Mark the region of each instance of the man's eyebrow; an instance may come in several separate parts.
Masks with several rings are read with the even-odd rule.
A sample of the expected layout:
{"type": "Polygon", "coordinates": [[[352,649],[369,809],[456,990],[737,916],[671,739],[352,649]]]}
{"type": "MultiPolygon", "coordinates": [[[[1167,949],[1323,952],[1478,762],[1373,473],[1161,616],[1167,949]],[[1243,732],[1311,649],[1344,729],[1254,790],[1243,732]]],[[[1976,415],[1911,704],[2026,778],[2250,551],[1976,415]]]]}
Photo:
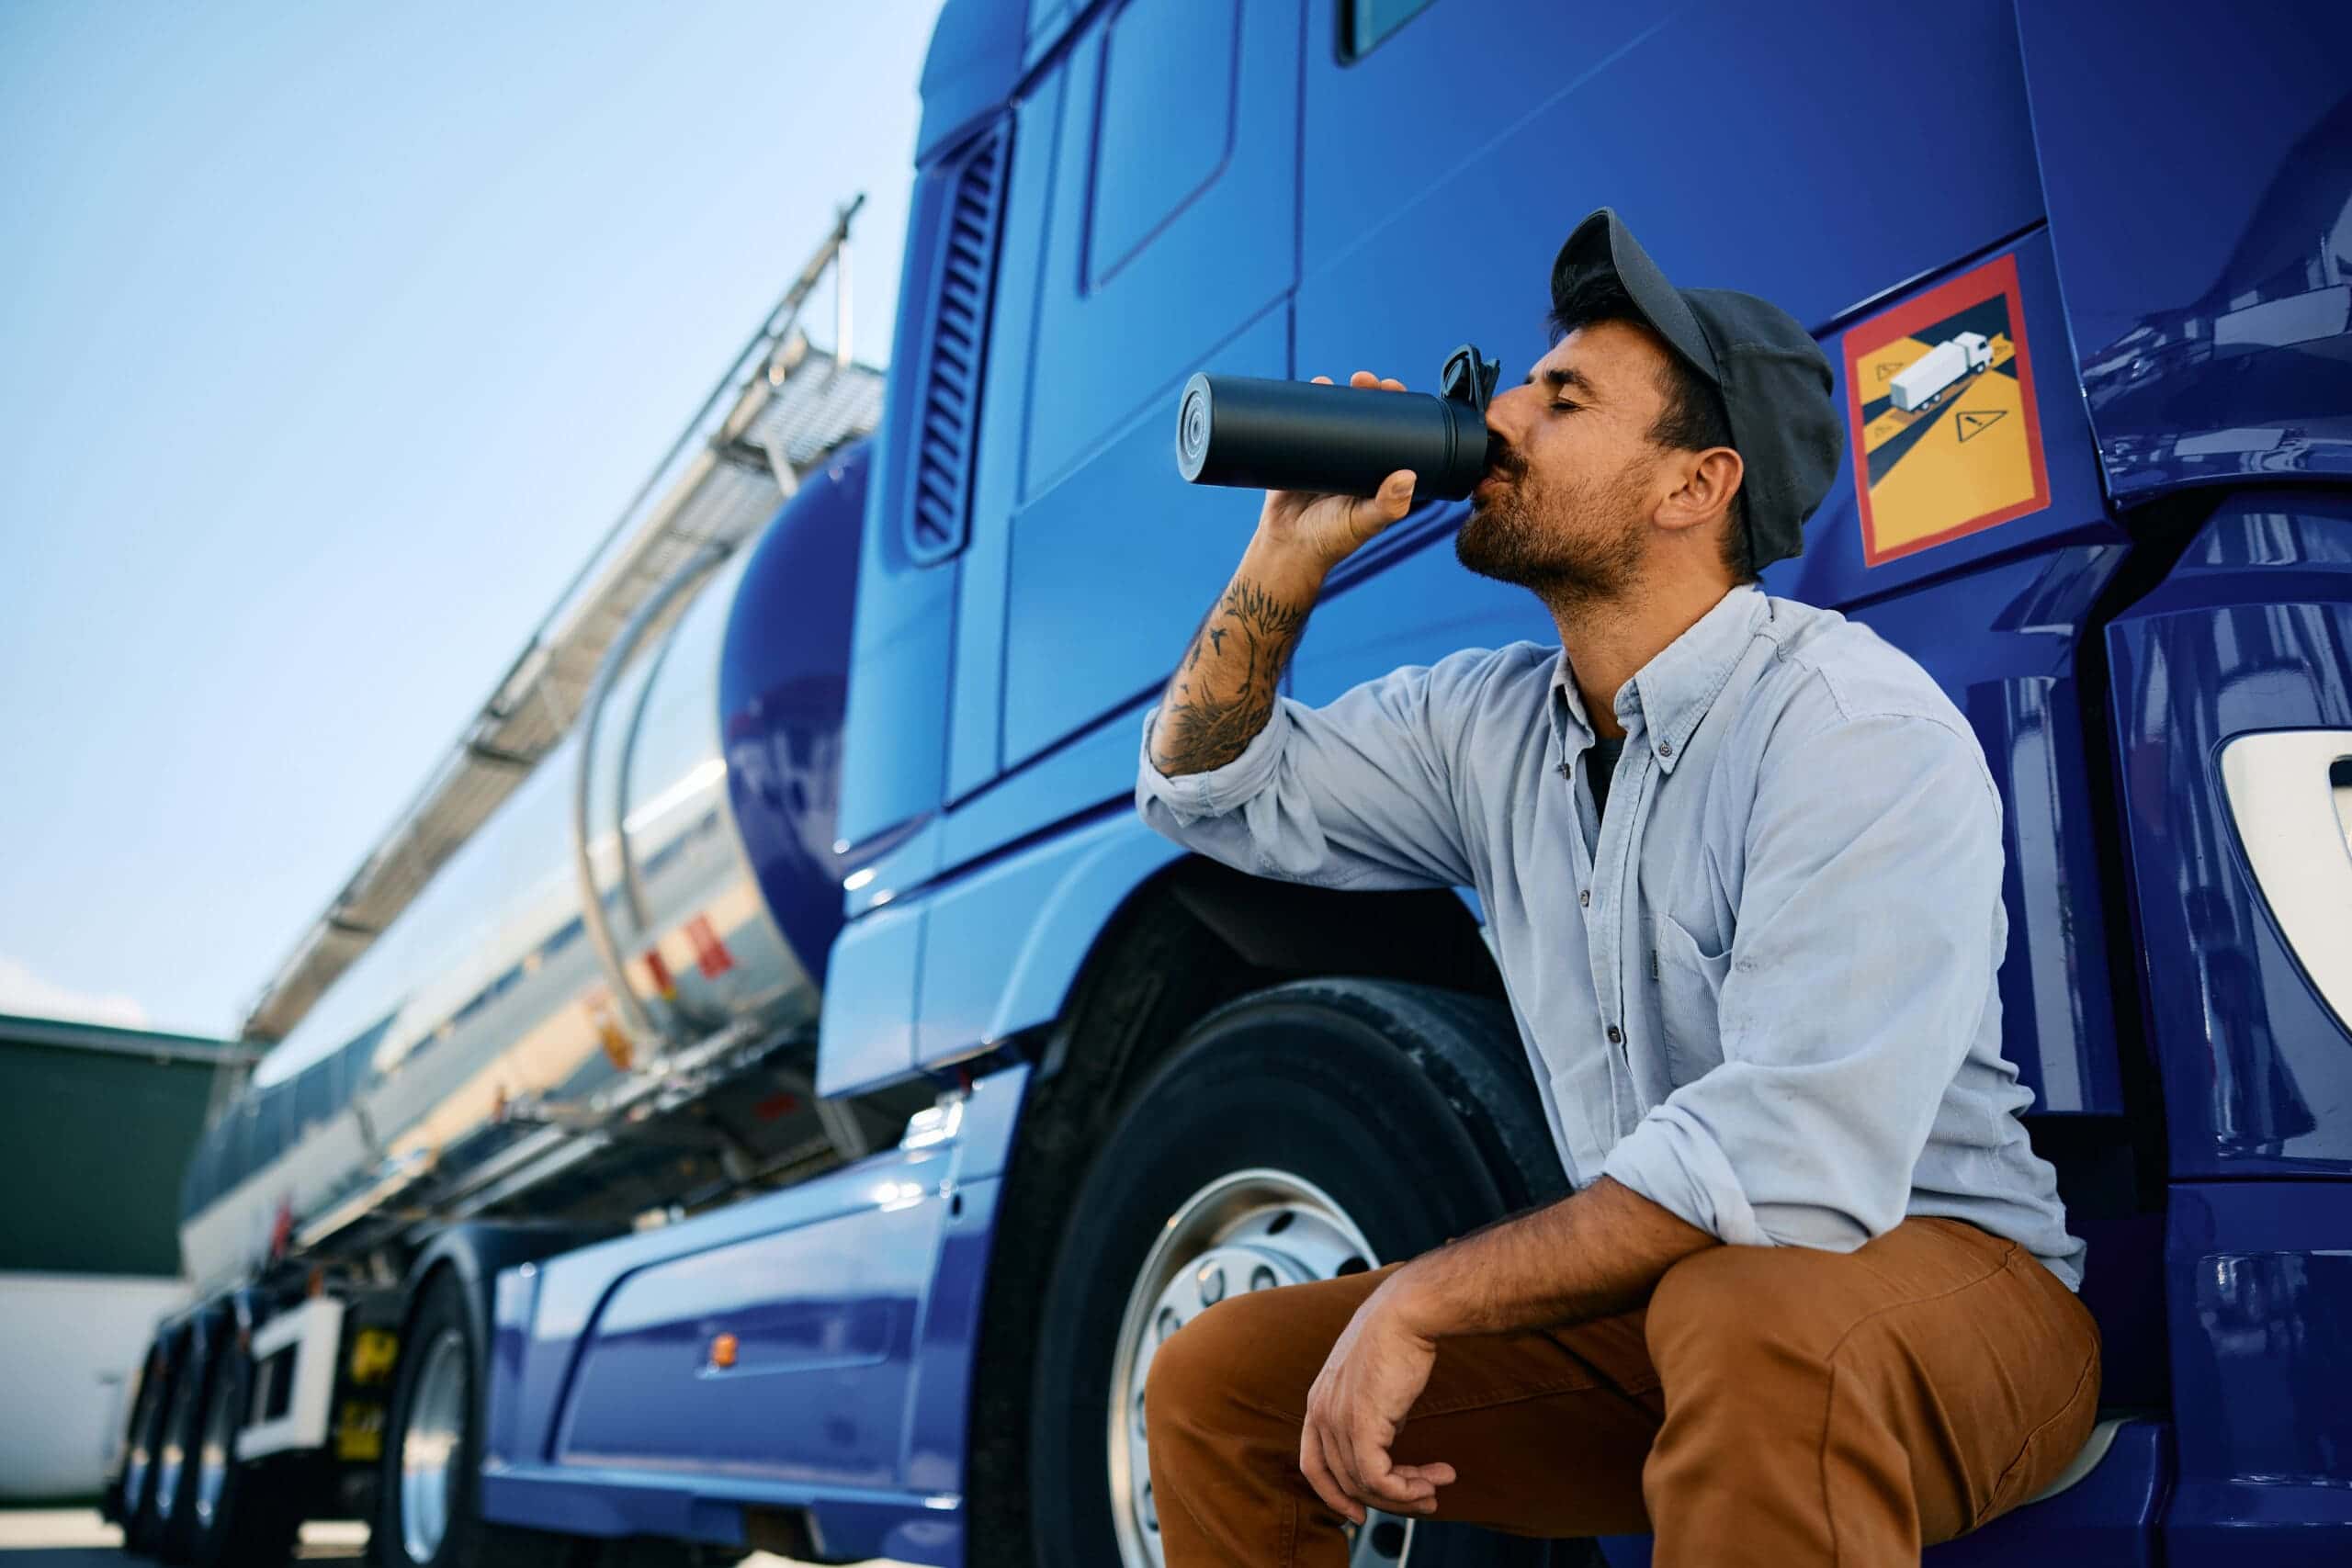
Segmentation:
{"type": "MultiPolygon", "coordinates": [[[[1573,387],[1589,397],[1594,395],[1595,390],[1589,379],[1579,371],[1572,367],[1554,367],[1543,371],[1540,378],[1555,393],[1566,387],[1573,387]]],[[[1531,370],[1524,379],[1522,385],[1533,385],[1539,378],[1537,373],[1531,370]]]]}

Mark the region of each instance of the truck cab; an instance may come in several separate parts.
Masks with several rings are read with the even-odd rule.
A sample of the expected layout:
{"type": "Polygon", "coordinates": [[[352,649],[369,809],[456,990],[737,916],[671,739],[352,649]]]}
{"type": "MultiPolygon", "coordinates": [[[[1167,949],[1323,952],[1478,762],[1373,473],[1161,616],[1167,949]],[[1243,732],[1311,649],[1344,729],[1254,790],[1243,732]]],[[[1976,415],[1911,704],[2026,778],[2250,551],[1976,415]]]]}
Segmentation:
{"type": "MultiPolygon", "coordinates": [[[[1256,496],[1182,484],[1173,457],[1176,392],[1195,371],[1301,379],[1365,367],[1426,389],[1446,350],[1468,339],[1519,370],[1542,354],[1549,260],[1579,215],[1614,206],[1677,282],[1760,293],[1809,325],[1837,373],[1849,428],[1847,465],[1767,591],[1844,612],[1918,660],[1970,719],[2003,796],[2009,945],[1999,976],[2007,1055],[2036,1098],[2026,1125],[2057,1171],[2106,1348],[2103,1419],[2061,1483],[1929,1562],[2335,1562],[2352,1552],[2352,17],[2337,7],[2061,9],[1977,0],[1860,17],[1826,6],[1574,9],[1493,0],[947,0],[927,62],[894,367],[852,477],[795,496],[770,529],[854,543],[833,565],[727,571],[735,627],[787,626],[810,594],[854,607],[786,708],[754,678],[758,637],[713,628],[735,828],[795,880],[759,883],[812,1019],[792,1058],[814,1103],[854,1107],[851,1136],[773,1190],[727,1189],[583,1246],[410,1255],[384,1427],[379,1559],[434,1568],[528,1544],[1057,1568],[1161,1562],[1137,1402],[1157,1340],[1228,1290],[1273,1288],[1400,1258],[1565,1190],[1475,888],[1361,892],[1275,880],[1180,852],[1134,810],[1140,724],[1255,525],[1256,496]],[[424,1501],[466,1521],[419,1548],[397,1528],[403,1454],[458,1455],[424,1501]],[[782,751],[827,818],[761,816],[782,751]],[[470,1360],[435,1384],[419,1325],[470,1360]]],[[[1465,504],[1437,502],[1399,521],[1331,575],[1283,686],[1308,704],[1457,649],[1554,637],[1541,605],[1450,558],[1465,504]]],[[[1572,1563],[1585,1550],[1380,1518],[1351,1540],[1354,1563],[1572,1563]]],[[[1634,1537],[1600,1544],[1612,1564],[1647,1561],[1634,1537]]]]}

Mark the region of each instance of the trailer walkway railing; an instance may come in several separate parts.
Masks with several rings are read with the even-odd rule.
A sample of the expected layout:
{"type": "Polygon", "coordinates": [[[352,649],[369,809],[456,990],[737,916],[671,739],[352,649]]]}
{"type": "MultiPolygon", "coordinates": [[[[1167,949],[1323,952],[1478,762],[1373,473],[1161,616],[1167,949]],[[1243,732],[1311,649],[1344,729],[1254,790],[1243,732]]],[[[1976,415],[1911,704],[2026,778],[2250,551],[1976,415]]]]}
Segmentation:
{"type": "Polygon", "coordinates": [[[839,209],[832,229],[539,626],[413,798],[300,940],[254,1003],[240,1032],[249,1042],[283,1039],[333,982],[386,930],[446,862],[560,743],[579,717],[601,661],[631,618],[682,564],[709,546],[714,563],[759,529],[830,450],[873,429],[880,414],[884,373],[852,358],[846,266],[849,228],[865,197],[861,195],[839,209]],[[797,325],[803,308],[829,267],[835,270],[836,331],[833,353],[816,352],[797,325]]]}

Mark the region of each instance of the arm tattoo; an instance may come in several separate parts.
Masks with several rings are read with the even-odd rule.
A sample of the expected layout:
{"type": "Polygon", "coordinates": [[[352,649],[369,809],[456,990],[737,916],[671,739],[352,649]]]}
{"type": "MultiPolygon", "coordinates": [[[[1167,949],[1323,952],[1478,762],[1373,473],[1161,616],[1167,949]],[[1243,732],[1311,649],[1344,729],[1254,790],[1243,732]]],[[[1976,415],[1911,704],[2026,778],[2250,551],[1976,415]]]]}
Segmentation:
{"type": "Polygon", "coordinates": [[[1237,577],[1197,629],[1182,668],[1194,676],[1165,696],[1152,739],[1153,762],[1170,777],[1208,771],[1235,760],[1262,728],[1272,712],[1279,677],[1301,633],[1311,606],[1296,604],[1268,592],[1254,582],[1237,577]]]}

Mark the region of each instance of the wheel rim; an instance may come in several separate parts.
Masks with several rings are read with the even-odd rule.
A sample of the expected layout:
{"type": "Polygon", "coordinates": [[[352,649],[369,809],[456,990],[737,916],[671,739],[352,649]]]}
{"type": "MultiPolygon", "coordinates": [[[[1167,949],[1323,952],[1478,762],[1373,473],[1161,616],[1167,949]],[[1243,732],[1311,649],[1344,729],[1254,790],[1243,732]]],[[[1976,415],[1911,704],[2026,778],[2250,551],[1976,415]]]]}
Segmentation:
{"type": "Polygon", "coordinates": [[[237,1417],[234,1397],[235,1378],[230,1366],[217,1369],[201,1443],[198,1455],[194,1506],[197,1527],[203,1531],[212,1529],[225,1490],[237,1417]]]}
{"type": "Polygon", "coordinates": [[[182,1369],[165,1411],[163,1432],[156,1449],[156,1484],[154,1512],[158,1519],[170,1519],[175,1509],[178,1490],[187,1459],[184,1438],[193,1409],[199,1370],[193,1349],[182,1369]]]}
{"type": "Polygon", "coordinates": [[[460,1329],[446,1329],[428,1348],[401,1441],[401,1514],[404,1548],[412,1562],[431,1562],[440,1546],[448,1527],[456,1483],[456,1466],[465,1419],[469,1378],[465,1344],[460,1329]]]}
{"type": "MultiPolygon", "coordinates": [[[[1300,1176],[1271,1168],[1255,1168],[1226,1176],[1193,1193],[1163,1224],[1131,1289],[1116,1342],[1111,1385],[1115,1399],[1108,1414],[1107,1446],[1112,1511],[1123,1561],[1130,1568],[1163,1568],[1164,1560],[1147,1458],[1144,1396],[1151,1357],[1159,1345],[1194,1315],[1229,1294],[1327,1279],[1376,1266],[1378,1260],[1352,1217],[1323,1190],[1300,1176]]],[[[1351,1568],[1394,1568],[1408,1556],[1413,1520],[1372,1511],[1362,1528],[1351,1527],[1351,1568]]]]}

